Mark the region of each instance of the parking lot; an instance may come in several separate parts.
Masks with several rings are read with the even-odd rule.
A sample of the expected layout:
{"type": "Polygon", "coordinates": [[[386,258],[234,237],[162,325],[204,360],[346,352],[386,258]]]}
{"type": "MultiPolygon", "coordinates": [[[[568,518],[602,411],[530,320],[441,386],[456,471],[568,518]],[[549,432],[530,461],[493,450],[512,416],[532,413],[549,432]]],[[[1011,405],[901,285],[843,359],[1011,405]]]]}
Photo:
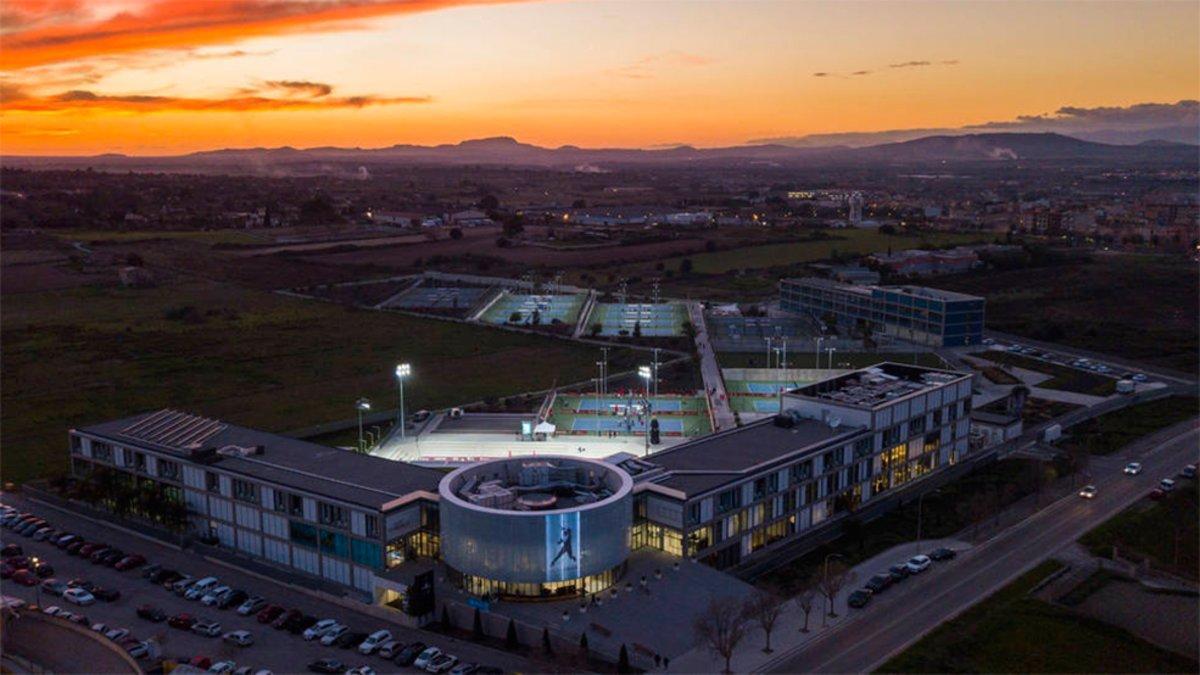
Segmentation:
{"type": "MultiPolygon", "coordinates": [[[[233,608],[223,610],[186,599],[144,579],[141,567],[124,572],[74,556],[46,541],[39,542],[3,528],[4,543],[21,545],[24,555],[49,563],[54,569],[53,577],[64,582],[83,578],[99,586],[121,591],[118,600],[79,607],[35,587],[22,586],[10,579],[0,581],[0,593],[32,603],[40,601],[42,607],[56,605],[85,616],[93,623],[103,623],[112,628],[126,627],[132,635],[142,639],[154,638],[164,656],[185,661],[202,654],[213,661],[232,660],[240,667],[262,668],[281,673],[304,672],[310,663],[322,658],[337,658],[349,668],[365,665],[382,672],[418,672],[415,668],[398,666],[376,655],[362,656],[356,648],[337,648],[259,623],[254,615],[239,616],[233,608]],[[243,648],[222,642],[220,637],[207,637],[137,617],[136,609],[144,604],[159,608],[169,617],[182,613],[219,622],[221,633],[247,629],[253,634],[254,645],[243,648]]],[[[467,662],[486,664],[511,672],[525,669],[528,662],[517,656],[392,623],[298,591],[289,586],[208,561],[194,553],[179,550],[6,493],[2,503],[46,519],[50,526],[76,533],[90,542],[99,542],[145,556],[149,564],[159,564],[199,578],[215,575],[221,583],[265,598],[267,602],[303,612],[318,619],[331,618],[349,627],[352,632],[370,633],[387,628],[396,640],[406,643],[418,641],[437,646],[467,662]]]]}

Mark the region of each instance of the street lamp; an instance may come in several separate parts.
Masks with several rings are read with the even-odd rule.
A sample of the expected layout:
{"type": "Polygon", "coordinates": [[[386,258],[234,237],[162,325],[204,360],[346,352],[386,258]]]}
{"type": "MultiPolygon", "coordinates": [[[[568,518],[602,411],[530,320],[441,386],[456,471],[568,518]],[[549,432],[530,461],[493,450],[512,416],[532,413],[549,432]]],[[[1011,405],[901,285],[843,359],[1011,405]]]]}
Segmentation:
{"type": "Polygon", "coordinates": [[[360,452],[364,451],[363,414],[371,409],[371,405],[369,400],[365,398],[361,398],[357,401],[356,406],[358,421],[358,448],[360,452]]]}
{"type": "MultiPolygon", "coordinates": [[[[41,586],[41,582],[39,581],[35,585],[36,598],[35,602],[40,612],[41,609],[40,594],[41,586]]],[[[30,558],[31,569],[36,576],[36,570],[39,563],[39,559],[36,555],[30,558]]]]}
{"type": "Polygon", "coordinates": [[[395,369],[395,374],[398,382],[399,398],[399,415],[400,437],[402,441],[405,440],[405,434],[404,395],[404,379],[411,375],[411,366],[407,363],[399,363],[395,369]]]}
{"type": "Polygon", "coordinates": [[[821,346],[824,339],[821,335],[816,338],[816,367],[819,371],[820,367],[820,360],[821,346]]]}
{"type": "Polygon", "coordinates": [[[827,348],[829,364],[829,368],[832,369],[833,367],[833,354],[836,350],[835,346],[827,348]]]}
{"type": "Polygon", "coordinates": [[[644,454],[648,454],[650,430],[650,416],[651,412],[650,405],[650,382],[652,378],[651,368],[648,366],[639,366],[638,371],[638,375],[645,380],[646,394],[646,404],[647,408],[644,426],[645,448],[644,454]]]}

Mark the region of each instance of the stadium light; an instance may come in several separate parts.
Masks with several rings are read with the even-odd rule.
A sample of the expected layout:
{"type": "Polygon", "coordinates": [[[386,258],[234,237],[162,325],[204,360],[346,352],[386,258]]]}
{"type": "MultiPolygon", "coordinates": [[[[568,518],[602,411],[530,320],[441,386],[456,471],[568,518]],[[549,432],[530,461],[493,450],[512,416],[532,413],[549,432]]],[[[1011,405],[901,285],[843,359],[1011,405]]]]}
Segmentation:
{"type": "Polygon", "coordinates": [[[650,431],[651,404],[650,399],[650,383],[652,378],[650,366],[638,366],[638,375],[645,380],[646,392],[646,400],[647,412],[644,424],[644,436],[645,440],[644,447],[644,455],[648,455],[650,431]]]}
{"type": "Polygon", "coordinates": [[[399,396],[399,417],[400,435],[401,441],[404,441],[406,436],[404,406],[404,380],[411,375],[411,365],[408,363],[399,363],[395,369],[395,374],[398,382],[399,396]]]}
{"type": "Polygon", "coordinates": [[[371,409],[370,401],[366,398],[360,398],[356,403],[358,419],[358,450],[361,452],[365,451],[363,427],[363,413],[371,409]]]}

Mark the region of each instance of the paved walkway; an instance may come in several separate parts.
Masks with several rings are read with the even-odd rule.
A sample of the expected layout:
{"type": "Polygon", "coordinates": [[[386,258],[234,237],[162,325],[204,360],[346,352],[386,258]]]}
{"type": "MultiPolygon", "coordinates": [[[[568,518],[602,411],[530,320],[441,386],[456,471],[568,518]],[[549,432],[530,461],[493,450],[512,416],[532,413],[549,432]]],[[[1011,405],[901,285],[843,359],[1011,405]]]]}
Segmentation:
{"type": "Polygon", "coordinates": [[[736,426],[735,418],[729,403],[723,377],[708,335],[702,304],[698,302],[691,302],[687,304],[690,319],[696,331],[695,341],[700,358],[701,373],[706,389],[711,395],[716,431],[731,429],[736,426]]]}

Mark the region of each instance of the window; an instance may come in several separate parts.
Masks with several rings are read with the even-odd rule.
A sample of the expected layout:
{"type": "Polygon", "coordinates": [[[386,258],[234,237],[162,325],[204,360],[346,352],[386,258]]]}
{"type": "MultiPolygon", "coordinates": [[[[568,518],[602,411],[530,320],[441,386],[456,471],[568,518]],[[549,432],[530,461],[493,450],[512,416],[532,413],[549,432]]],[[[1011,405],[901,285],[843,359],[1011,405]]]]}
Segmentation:
{"type": "Polygon", "coordinates": [[[926,415],[921,415],[910,420],[909,425],[909,436],[915,436],[924,433],[926,426],[926,415]]]}
{"type": "Polygon", "coordinates": [[[343,528],[347,528],[347,512],[344,508],[322,502],[319,502],[318,506],[319,522],[326,525],[330,525],[343,528]]]}
{"type": "Polygon", "coordinates": [[[139,473],[147,473],[147,462],[146,455],[141,452],[134,452],[133,455],[133,462],[132,462],[134,470],[139,473]]]}
{"type": "Polygon", "coordinates": [[[288,501],[289,495],[281,490],[275,489],[273,492],[273,496],[274,502],[273,507],[276,512],[287,512],[288,508],[288,501]]]}
{"type": "Polygon", "coordinates": [[[92,450],[93,458],[99,461],[111,463],[112,461],[112,447],[108,443],[100,442],[92,442],[92,450]]]}
{"type": "Polygon", "coordinates": [[[259,500],[258,486],[250,482],[238,479],[233,479],[232,484],[234,498],[243,501],[257,504],[259,500]]]}
{"type": "Polygon", "coordinates": [[[723,513],[738,508],[741,504],[741,492],[740,488],[733,488],[722,493],[718,496],[717,505],[717,513],[723,513]]]}
{"type": "Polygon", "coordinates": [[[70,438],[70,449],[73,454],[82,454],[82,449],[83,445],[82,440],[79,436],[72,435],[70,438]]]}
{"type": "Polygon", "coordinates": [[[344,558],[349,557],[349,539],[343,534],[322,529],[323,530],[319,530],[320,549],[323,554],[328,554],[344,558]]]}
{"type": "Polygon", "coordinates": [[[779,476],[778,472],[774,472],[767,477],[767,490],[769,494],[773,494],[779,491],[779,476]]]}
{"type": "Polygon", "coordinates": [[[355,563],[376,569],[381,568],[382,548],[378,543],[364,541],[356,539],[351,539],[351,558],[355,563]]]}
{"type": "Polygon", "coordinates": [[[288,497],[288,513],[293,516],[300,517],[304,517],[304,505],[303,498],[297,495],[291,494],[288,497]]]}
{"type": "Polygon", "coordinates": [[[941,426],[943,414],[940,408],[933,411],[933,422],[934,426],[941,426]]]}
{"type": "Polygon", "coordinates": [[[313,549],[318,548],[318,532],[317,528],[307,524],[291,521],[289,530],[291,542],[297,545],[313,549]]]}
{"type": "Polygon", "coordinates": [[[808,460],[792,466],[790,470],[791,472],[791,483],[798,484],[812,477],[812,461],[808,460]]]}
{"type": "Polygon", "coordinates": [[[885,446],[889,446],[894,445],[901,440],[901,433],[900,426],[896,425],[884,431],[883,436],[883,441],[885,446]]]}
{"type": "Polygon", "coordinates": [[[856,460],[870,455],[872,451],[872,437],[866,437],[855,442],[853,450],[853,455],[856,460]]]}
{"type": "Polygon", "coordinates": [[[164,459],[158,459],[158,473],[159,477],[170,480],[179,480],[180,472],[180,466],[178,462],[164,459]]]}
{"type": "Polygon", "coordinates": [[[364,524],[366,536],[371,537],[380,537],[379,524],[379,520],[378,516],[368,514],[364,516],[364,524]]]}
{"type": "Polygon", "coordinates": [[[220,489],[220,485],[219,476],[212,472],[205,472],[206,482],[206,489],[211,492],[219,493],[220,489]]]}
{"type": "Polygon", "coordinates": [[[767,487],[767,482],[765,478],[759,478],[754,481],[753,493],[755,499],[760,499],[765,496],[767,487]]]}
{"type": "Polygon", "coordinates": [[[697,502],[688,505],[688,524],[698,524],[701,520],[701,504],[697,502]]]}

